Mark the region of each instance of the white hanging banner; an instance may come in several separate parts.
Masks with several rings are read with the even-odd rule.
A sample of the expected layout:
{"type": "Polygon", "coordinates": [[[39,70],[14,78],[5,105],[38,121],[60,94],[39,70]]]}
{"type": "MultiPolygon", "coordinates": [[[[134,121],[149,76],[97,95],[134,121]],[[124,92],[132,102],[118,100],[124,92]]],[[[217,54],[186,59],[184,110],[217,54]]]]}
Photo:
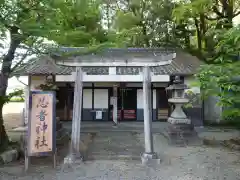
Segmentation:
{"type": "Polygon", "coordinates": [[[96,111],[96,119],[102,119],[102,111],[96,111]]]}

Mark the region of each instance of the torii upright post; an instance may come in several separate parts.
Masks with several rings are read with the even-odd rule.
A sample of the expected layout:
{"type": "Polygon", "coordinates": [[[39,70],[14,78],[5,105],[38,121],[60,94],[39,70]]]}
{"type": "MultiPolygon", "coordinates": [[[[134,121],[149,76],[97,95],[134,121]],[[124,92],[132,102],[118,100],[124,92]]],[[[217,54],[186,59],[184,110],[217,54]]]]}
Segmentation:
{"type": "Polygon", "coordinates": [[[112,101],[113,105],[113,120],[114,126],[112,127],[116,127],[118,123],[117,114],[117,87],[118,89],[117,85],[114,85],[113,88],[113,103],[112,101]]]}
{"type": "Polygon", "coordinates": [[[74,93],[74,97],[73,112],[72,127],[71,142],[70,147],[70,151],[68,155],[64,158],[64,162],[62,167],[61,170],[62,173],[66,165],[69,166],[71,166],[74,170],[75,172],[76,170],[77,172],[75,163],[79,163],[79,160],[82,161],[82,157],[80,151],[80,143],[81,145],[80,137],[81,121],[82,109],[82,105],[83,85],[83,74],[82,69],[81,67],[77,67],[76,70],[76,75],[74,93]]]}
{"type": "Polygon", "coordinates": [[[82,100],[83,88],[83,84],[82,80],[83,76],[82,68],[81,67],[77,67],[76,70],[76,76],[74,94],[74,101],[73,112],[72,127],[71,146],[71,153],[78,157],[81,157],[80,152],[80,134],[81,124],[82,100]]]}
{"type": "Polygon", "coordinates": [[[142,158],[142,163],[146,165],[151,164],[159,164],[160,162],[160,160],[155,152],[154,152],[153,148],[153,144],[152,125],[152,108],[151,103],[152,105],[151,96],[151,74],[150,69],[148,66],[144,66],[143,69],[143,96],[144,116],[144,127],[145,147],[145,151],[142,155],[141,160],[142,158]]]}

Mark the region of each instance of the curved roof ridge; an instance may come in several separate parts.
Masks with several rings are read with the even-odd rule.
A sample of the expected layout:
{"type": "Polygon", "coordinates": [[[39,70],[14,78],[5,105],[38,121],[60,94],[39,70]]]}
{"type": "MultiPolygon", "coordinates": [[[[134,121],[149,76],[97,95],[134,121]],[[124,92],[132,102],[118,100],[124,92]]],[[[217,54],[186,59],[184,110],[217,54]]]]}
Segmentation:
{"type": "MultiPolygon", "coordinates": [[[[64,65],[56,64],[56,60],[55,59],[50,57],[51,56],[41,56],[30,61],[26,64],[25,65],[18,68],[11,74],[20,76],[18,75],[41,74],[48,74],[50,73],[58,75],[69,75],[76,69],[73,67],[68,66],[64,65]],[[51,60],[51,62],[47,61],[51,60]]],[[[152,68],[153,69],[155,74],[167,74],[172,75],[176,74],[189,75],[193,74],[197,72],[197,70],[202,63],[197,57],[190,54],[180,49],[175,48],[176,56],[177,57],[173,60],[171,64],[161,66],[152,68]]],[[[84,71],[91,73],[108,74],[108,68],[99,66],[97,67],[84,67],[84,71]]],[[[137,72],[135,69],[139,67],[117,67],[119,73],[121,74],[130,73],[128,74],[133,74],[137,72]],[[129,69],[126,71],[124,70],[129,69]]],[[[125,58],[126,53],[118,53],[114,54],[110,53],[113,55],[117,55],[114,57],[125,58]]],[[[146,55],[142,56],[150,59],[154,57],[152,57],[152,53],[150,53],[151,57],[146,55]]],[[[156,53],[157,55],[162,53],[158,52],[160,53],[156,53]]],[[[138,48],[131,48],[134,49],[140,49],[138,48]]],[[[137,52],[135,52],[137,56],[137,52]]],[[[141,57],[141,52],[140,55],[141,57]]]]}

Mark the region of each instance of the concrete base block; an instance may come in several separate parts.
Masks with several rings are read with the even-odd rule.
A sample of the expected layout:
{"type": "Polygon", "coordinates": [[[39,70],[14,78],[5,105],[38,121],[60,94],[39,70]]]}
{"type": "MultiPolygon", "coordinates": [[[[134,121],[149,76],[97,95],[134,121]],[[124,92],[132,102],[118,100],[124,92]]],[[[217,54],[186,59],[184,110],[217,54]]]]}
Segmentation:
{"type": "Polygon", "coordinates": [[[3,152],[0,156],[0,163],[4,164],[9,163],[18,159],[19,155],[19,154],[18,150],[14,149],[11,150],[10,150],[3,152]]]}
{"type": "Polygon", "coordinates": [[[141,156],[142,164],[145,165],[150,166],[154,166],[159,165],[161,161],[157,154],[153,152],[154,153],[143,153],[141,156]]]}
{"type": "Polygon", "coordinates": [[[194,126],[190,124],[186,124],[184,123],[182,124],[169,124],[168,128],[166,129],[165,133],[169,141],[169,144],[174,145],[180,146],[193,145],[198,145],[202,144],[202,142],[194,128],[194,126]]]}

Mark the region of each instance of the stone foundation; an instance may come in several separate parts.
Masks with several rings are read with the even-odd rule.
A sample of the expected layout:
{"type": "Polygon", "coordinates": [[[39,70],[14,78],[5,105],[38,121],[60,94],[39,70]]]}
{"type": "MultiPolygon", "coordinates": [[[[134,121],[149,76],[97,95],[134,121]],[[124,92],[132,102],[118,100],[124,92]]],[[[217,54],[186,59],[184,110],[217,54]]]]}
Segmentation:
{"type": "Polygon", "coordinates": [[[169,144],[180,146],[184,146],[194,144],[203,144],[198,136],[197,132],[195,130],[193,125],[189,124],[181,123],[183,124],[169,124],[168,128],[166,129],[165,134],[167,137],[169,141],[169,144]]]}
{"type": "Polygon", "coordinates": [[[181,118],[169,117],[168,120],[169,123],[172,124],[189,124],[190,125],[191,124],[191,120],[187,118],[181,118]]]}

